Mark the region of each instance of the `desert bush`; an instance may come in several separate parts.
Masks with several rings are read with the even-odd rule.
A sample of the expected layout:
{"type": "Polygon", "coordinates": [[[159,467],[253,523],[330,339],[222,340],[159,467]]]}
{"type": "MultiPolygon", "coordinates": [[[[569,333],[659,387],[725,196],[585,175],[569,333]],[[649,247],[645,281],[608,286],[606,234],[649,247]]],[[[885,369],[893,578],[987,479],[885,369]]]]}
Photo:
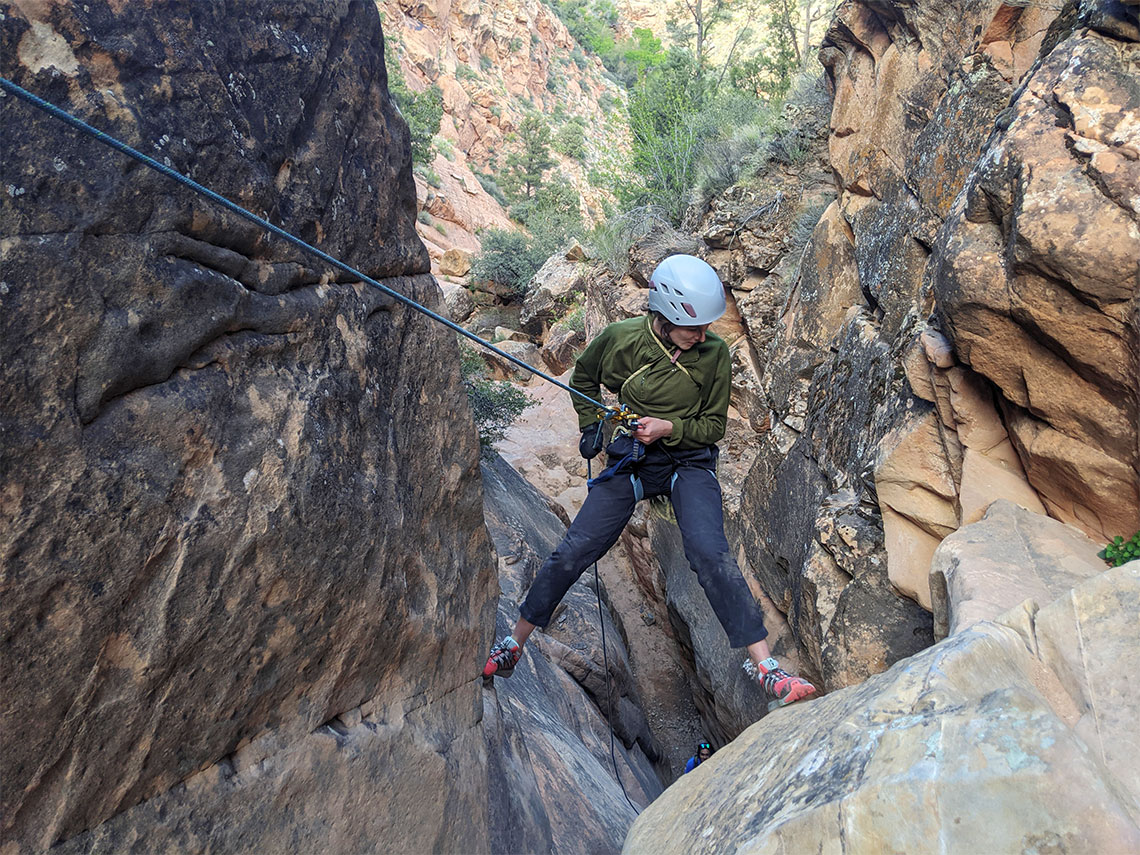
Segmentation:
{"type": "Polygon", "coordinates": [[[476,172],[475,177],[486,192],[495,199],[498,204],[504,208],[508,207],[508,201],[506,196],[493,177],[484,173],[476,172]]]}
{"type": "Polygon", "coordinates": [[[534,400],[519,388],[506,381],[493,381],[486,378],[483,360],[471,345],[461,342],[460,347],[462,381],[466,389],[473,419],[477,429],[481,448],[484,454],[492,453],[494,444],[503,438],[507,429],[514,423],[526,408],[534,404],[534,400]]]}
{"type": "Polygon", "coordinates": [[[629,267],[629,255],[631,247],[636,243],[644,243],[652,250],[660,249],[663,256],[669,249],[691,243],[696,251],[696,239],[682,234],[673,227],[668,211],[652,204],[633,208],[596,226],[585,238],[584,242],[592,258],[598,259],[614,274],[620,276],[626,273],[629,267]]]}
{"type": "Polygon", "coordinates": [[[490,229],[481,236],[482,246],[480,252],[474,256],[470,275],[473,279],[493,282],[503,286],[515,296],[523,296],[530,280],[546,259],[545,254],[542,258],[529,237],[524,232],[490,229]]]}

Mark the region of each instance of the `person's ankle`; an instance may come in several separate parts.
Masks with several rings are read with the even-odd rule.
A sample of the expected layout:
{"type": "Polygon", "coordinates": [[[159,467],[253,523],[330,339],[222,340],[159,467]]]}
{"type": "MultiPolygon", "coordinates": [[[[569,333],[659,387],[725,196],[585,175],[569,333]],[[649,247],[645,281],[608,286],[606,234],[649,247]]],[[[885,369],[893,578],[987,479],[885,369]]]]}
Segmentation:
{"type": "Polygon", "coordinates": [[[758,672],[762,675],[766,674],[771,671],[780,667],[778,662],[774,657],[770,656],[754,663],[758,672]]]}

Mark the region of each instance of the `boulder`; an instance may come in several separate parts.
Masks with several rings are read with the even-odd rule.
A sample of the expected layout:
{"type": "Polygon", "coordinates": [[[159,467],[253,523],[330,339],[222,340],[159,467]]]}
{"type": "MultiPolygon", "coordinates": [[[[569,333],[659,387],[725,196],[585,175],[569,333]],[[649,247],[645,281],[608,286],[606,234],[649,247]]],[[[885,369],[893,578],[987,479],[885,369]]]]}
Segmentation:
{"type": "Polygon", "coordinates": [[[564,315],[582,294],[586,285],[587,277],[580,263],[571,260],[563,255],[556,255],[549,258],[534,276],[528,287],[520,315],[522,328],[533,335],[541,335],[556,320],[564,315]]]}
{"type": "Polygon", "coordinates": [[[541,355],[550,372],[556,375],[561,375],[572,367],[577,356],[585,345],[585,336],[583,332],[570,326],[562,324],[555,324],[546,335],[541,348],[541,355]]]}
{"type": "Polygon", "coordinates": [[[484,305],[479,303],[478,297],[480,292],[476,292],[474,296],[476,305],[476,309],[463,324],[464,328],[480,337],[489,340],[493,337],[495,329],[499,327],[518,328],[519,311],[517,307],[497,305],[484,305]]]}
{"type": "Polygon", "coordinates": [[[447,250],[440,259],[439,266],[441,274],[448,276],[461,277],[466,275],[471,270],[471,258],[470,254],[461,249],[453,248],[447,250]]]}
{"type": "Polygon", "coordinates": [[[461,324],[468,320],[475,311],[475,304],[468,289],[462,285],[446,282],[438,282],[443,296],[443,306],[447,317],[454,322],[461,324]]]}
{"type": "Polygon", "coordinates": [[[529,336],[521,331],[502,326],[497,326],[494,331],[493,337],[497,343],[501,344],[505,342],[513,342],[532,343],[529,336]]]}
{"type": "Polygon", "coordinates": [[[1020,507],[1006,500],[998,500],[991,505],[982,520],[963,527],[945,539],[937,549],[930,572],[936,638],[942,639],[983,620],[991,620],[1027,599],[1037,602],[1052,601],[1088,578],[1104,573],[1106,564],[1096,555],[1101,546],[1073,527],[1020,507]]]}
{"type": "Polygon", "coordinates": [[[768,715],[688,776],[684,776],[637,818],[622,849],[627,855],[673,851],[775,853],[789,851],[1014,852],[1047,846],[1058,851],[1132,852],[1140,848],[1140,775],[1133,760],[1140,745],[1134,722],[1140,691],[1129,677],[1140,665],[1134,606],[1140,595],[1140,561],[1092,578],[1052,603],[1020,606],[993,623],[981,622],[902,662],[863,684],[768,715]]]}
{"type": "MultiPolygon", "coordinates": [[[[482,355],[492,374],[493,379],[499,380],[508,379],[515,379],[522,383],[532,379],[533,374],[515,363],[491,351],[483,351],[482,355]]],[[[533,343],[507,340],[500,342],[496,345],[499,349],[532,367],[539,370],[544,370],[545,366],[538,348],[533,343]]]]}

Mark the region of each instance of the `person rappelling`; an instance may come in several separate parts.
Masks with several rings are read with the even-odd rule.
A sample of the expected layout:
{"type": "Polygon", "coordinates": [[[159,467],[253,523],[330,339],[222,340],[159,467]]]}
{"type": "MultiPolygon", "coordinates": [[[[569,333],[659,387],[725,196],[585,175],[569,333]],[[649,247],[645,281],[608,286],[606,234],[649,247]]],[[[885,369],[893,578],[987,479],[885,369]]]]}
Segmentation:
{"type": "Polygon", "coordinates": [[[579,418],[581,456],[590,461],[601,451],[603,423],[588,399],[599,397],[601,385],[618,396],[624,411],[641,414],[634,420],[620,423],[606,449],[608,468],[590,481],[587,497],[560,544],[544,562],[519,609],[519,618],[512,633],[493,646],[482,673],[485,678],[510,676],[521,657],[523,647],[536,627],[547,627],[559,603],[582,572],[614,546],[640,499],[669,495],[682,537],[685,554],[733,648],[746,648],[748,657],[742,668],[770,697],[769,709],[802,700],[817,691],[811,683],[784,670],[771,654],[761,612],[729,548],[724,531],[721,489],[715,473],[720,441],[725,435],[731,387],[730,351],[725,341],[707,330],[726,310],[724,287],[716,272],[704,260],[684,254],[667,257],[650,276],[648,314],[608,325],[577,358],[570,382],[574,406],[579,418]]]}

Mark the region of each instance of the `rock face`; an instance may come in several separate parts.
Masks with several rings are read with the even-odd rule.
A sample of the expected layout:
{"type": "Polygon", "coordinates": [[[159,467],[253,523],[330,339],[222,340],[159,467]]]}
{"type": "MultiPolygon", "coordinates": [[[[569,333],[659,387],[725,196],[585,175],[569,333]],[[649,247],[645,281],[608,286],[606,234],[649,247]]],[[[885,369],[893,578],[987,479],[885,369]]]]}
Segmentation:
{"type": "Polygon", "coordinates": [[[934,556],[931,568],[931,590],[934,595],[935,634],[939,639],[952,635],[978,621],[992,619],[1027,599],[1040,602],[1053,600],[1084,580],[1103,573],[1105,564],[1097,555],[1100,546],[1072,527],[1038,514],[1031,513],[1004,499],[992,504],[983,520],[962,528],[942,541],[934,556]]]}
{"type": "Polygon", "coordinates": [[[1005,117],[1006,132],[990,142],[935,244],[931,280],[941,316],[963,360],[995,385],[1013,444],[1032,484],[1054,517],[1076,524],[1098,539],[1135,531],[1140,525],[1140,336],[1137,321],[1140,244],[1140,95],[1135,82],[1140,43],[1093,31],[1072,33],[1048,52],[1005,117]]]}
{"type": "MultiPolygon", "coordinates": [[[[607,696],[601,629],[592,579],[585,576],[567,594],[547,631],[533,634],[522,659],[509,679],[495,679],[493,688],[484,691],[484,727],[490,760],[489,808],[494,852],[601,852],[618,850],[636,814],[626,796],[640,809],[662,792],[654,764],[662,756],[637,699],[621,634],[607,613],[605,634],[612,692],[607,696]],[[620,786],[613,770],[608,720],[613,723],[620,786]]],[[[545,557],[560,541],[566,526],[545,507],[545,499],[498,455],[484,462],[487,519],[499,556],[501,596],[498,615],[498,635],[508,634],[518,617],[517,607],[545,557]]]]}
{"type": "MultiPolygon", "coordinates": [[[[477,443],[458,376],[454,335],[367,287],[350,281],[9,96],[0,102],[4,130],[2,339],[4,488],[0,593],[4,851],[40,851],[146,799],[134,828],[92,832],[108,848],[287,849],[317,840],[342,849],[488,849],[483,801],[471,781],[484,773],[479,692],[466,669],[438,669],[486,647],[493,619],[493,564],[482,518],[477,443]],[[368,702],[379,718],[336,722],[368,702]],[[292,747],[263,764],[269,743],[292,747]],[[421,419],[424,412],[455,413],[448,421],[421,419]]],[[[119,3],[9,5],[0,23],[3,74],[418,300],[439,305],[425,250],[417,239],[407,131],[387,96],[379,19],[372,4],[341,1],[239,9],[211,1],[118,12],[119,3]]]]}
{"type": "Polygon", "coordinates": [[[979,623],[853,688],[768,716],[673,786],[636,820],[623,852],[772,853],[798,851],[1015,852],[1038,850],[1128,852],[1140,849],[1140,778],[1132,761],[1139,747],[1133,718],[1140,696],[1129,676],[1140,664],[1133,607],[1140,595],[1140,562],[1133,562],[1089,580],[1049,605],[1029,602],[992,623],[979,623]]]}
{"type": "Polygon", "coordinates": [[[830,689],[856,683],[932,643],[930,563],[939,543],[999,499],[1079,525],[1096,540],[1140,527],[1137,245],[1135,40],[1127,24],[1136,8],[1089,14],[975,1],[954,4],[844,3],[821,52],[833,93],[828,146],[839,197],[822,215],[801,255],[792,256],[775,199],[789,187],[780,170],[752,185],[752,207],[731,209],[732,190],[703,219],[705,252],[734,290],[748,336],[736,349],[734,404],[754,438],[755,457],[736,501],[726,502],[730,539],[748,556],[761,588],[787,617],[806,669],[830,689]],[[747,239],[741,224],[763,225],[747,239]]]}
{"type": "Polygon", "coordinates": [[[501,167],[506,153],[517,148],[516,131],[527,113],[542,113],[555,132],[573,117],[592,129],[585,139],[585,154],[569,156],[553,150],[557,171],[572,184],[583,198],[583,214],[592,222],[610,194],[591,185],[588,166],[607,162],[610,152],[628,147],[628,131],[620,110],[625,90],[605,74],[599,58],[586,55],[548,5],[534,0],[497,0],[493,4],[469,0],[384,0],[378,3],[397,59],[410,88],[418,92],[434,84],[442,90],[443,112],[439,136],[445,140],[430,166],[439,182],[418,181],[422,206],[443,229],[425,223],[418,228],[435,262],[451,246],[475,253],[479,248],[478,230],[483,228],[514,229],[499,203],[481,185],[477,173],[493,177],[501,167]]]}

